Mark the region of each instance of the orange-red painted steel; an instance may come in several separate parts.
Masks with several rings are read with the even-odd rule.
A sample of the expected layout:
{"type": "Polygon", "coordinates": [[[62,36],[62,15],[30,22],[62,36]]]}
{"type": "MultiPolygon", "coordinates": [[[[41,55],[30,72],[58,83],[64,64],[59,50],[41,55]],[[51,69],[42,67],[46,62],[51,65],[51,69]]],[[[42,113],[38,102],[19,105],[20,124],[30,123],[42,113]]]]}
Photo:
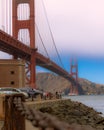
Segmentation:
{"type": "Polygon", "coordinates": [[[16,54],[15,55],[18,57],[26,60],[30,62],[31,57],[32,53],[35,53],[36,59],[36,65],[43,67],[52,71],[59,75],[60,75],[65,78],[73,82],[74,83],[75,83],[75,79],[66,71],[55,63],[48,58],[47,58],[38,52],[34,52],[36,51],[35,49],[31,49],[31,48],[25,45],[21,42],[17,40],[11,36],[6,33],[4,33],[4,32],[0,30],[0,50],[2,50],[2,51],[12,55],[16,54]]]}
{"type": "Polygon", "coordinates": [[[70,61],[71,64],[70,65],[71,69],[70,67],[70,72],[71,76],[75,79],[76,83],[74,87],[73,85],[71,88],[70,94],[78,94],[78,66],[76,58],[71,58],[71,63],[70,61]]]}
{"type": "Polygon", "coordinates": [[[27,78],[29,83],[31,87],[35,88],[37,86],[35,85],[36,79],[36,69],[35,71],[36,64],[52,71],[73,82],[75,85],[75,79],[67,72],[62,68],[60,67],[55,63],[41,54],[36,51],[35,44],[35,27],[34,23],[35,23],[34,3],[35,5],[34,1],[36,0],[13,0],[13,18],[13,24],[12,22],[13,28],[13,37],[7,34],[0,30],[0,50],[10,54],[14,56],[15,58],[19,58],[17,57],[27,60],[25,61],[29,61],[27,73],[30,71],[30,82],[27,76],[27,78]],[[28,20],[18,20],[17,17],[17,8],[19,4],[23,4],[24,3],[28,3],[30,8],[30,19],[28,20]],[[29,30],[30,38],[30,47],[29,47],[25,45],[21,42],[17,40],[18,38],[18,33],[20,29],[27,29],[29,30]]]}
{"type": "MultiPolygon", "coordinates": [[[[13,7],[13,24],[12,22],[13,26],[13,35],[17,40],[18,38],[18,33],[20,29],[27,29],[29,30],[30,38],[30,47],[33,49],[35,49],[35,27],[34,23],[35,24],[34,5],[34,0],[13,0],[13,5],[12,3],[13,7]],[[17,14],[17,9],[19,4],[23,4],[25,3],[29,4],[30,10],[30,16],[29,20],[18,20],[17,17],[18,17],[17,14]]],[[[36,75],[35,76],[36,72],[36,62],[35,53],[32,53],[30,60],[30,69],[29,67],[30,73],[30,80],[29,82],[31,87],[34,88],[36,87],[35,83],[36,75]]]]}
{"type": "Polygon", "coordinates": [[[17,40],[11,36],[1,30],[0,31],[0,50],[4,52],[9,53],[9,54],[14,55],[18,57],[23,59],[30,60],[31,54],[35,52],[37,50],[35,49],[29,49],[31,48],[27,46],[21,42],[17,40]]]}

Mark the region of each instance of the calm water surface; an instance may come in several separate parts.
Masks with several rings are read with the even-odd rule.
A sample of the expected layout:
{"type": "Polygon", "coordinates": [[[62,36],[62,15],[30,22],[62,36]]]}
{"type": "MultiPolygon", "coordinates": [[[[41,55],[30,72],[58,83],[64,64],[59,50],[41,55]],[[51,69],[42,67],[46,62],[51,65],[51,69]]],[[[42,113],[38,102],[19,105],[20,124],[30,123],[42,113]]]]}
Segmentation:
{"type": "Polygon", "coordinates": [[[104,115],[104,95],[98,95],[94,96],[96,95],[93,95],[89,96],[63,96],[64,99],[71,99],[73,101],[77,101],[82,103],[88,106],[93,107],[96,111],[101,112],[103,113],[103,117],[104,115]]]}

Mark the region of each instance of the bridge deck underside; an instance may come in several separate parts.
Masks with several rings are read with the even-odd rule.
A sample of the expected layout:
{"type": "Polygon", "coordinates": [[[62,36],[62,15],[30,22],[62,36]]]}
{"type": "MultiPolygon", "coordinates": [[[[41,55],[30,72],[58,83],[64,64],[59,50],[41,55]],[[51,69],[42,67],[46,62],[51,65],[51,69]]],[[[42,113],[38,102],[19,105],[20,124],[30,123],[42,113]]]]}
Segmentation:
{"type": "Polygon", "coordinates": [[[7,34],[0,30],[0,50],[7,53],[18,57],[24,59],[28,61],[30,61],[31,57],[31,54],[34,53],[36,54],[36,63],[37,65],[52,71],[61,76],[69,80],[74,83],[75,83],[75,82],[74,78],[70,75],[69,74],[69,73],[60,67],[55,63],[48,58],[47,58],[41,54],[37,52],[36,53],[36,49],[32,49],[21,42],[17,40],[11,36],[7,34]]]}

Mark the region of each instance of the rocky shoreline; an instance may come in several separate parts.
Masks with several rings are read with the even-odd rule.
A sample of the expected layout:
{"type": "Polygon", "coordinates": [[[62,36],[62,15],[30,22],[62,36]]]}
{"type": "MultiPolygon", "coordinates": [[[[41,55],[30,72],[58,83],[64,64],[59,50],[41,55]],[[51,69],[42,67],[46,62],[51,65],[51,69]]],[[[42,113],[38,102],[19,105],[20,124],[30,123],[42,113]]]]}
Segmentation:
{"type": "Polygon", "coordinates": [[[87,106],[83,104],[78,102],[74,102],[69,99],[67,100],[59,100],[46,102],[42,102],[35,104],[29,104],[28,106],[40,111],[44,113],[46,113],[46,112],[52,115],[57,117],[60,120],[66,122],[70,125],[73,130],[104,130],[104,117],[101,116],[102,113],[96,112],[94,109],[87,106]]]}

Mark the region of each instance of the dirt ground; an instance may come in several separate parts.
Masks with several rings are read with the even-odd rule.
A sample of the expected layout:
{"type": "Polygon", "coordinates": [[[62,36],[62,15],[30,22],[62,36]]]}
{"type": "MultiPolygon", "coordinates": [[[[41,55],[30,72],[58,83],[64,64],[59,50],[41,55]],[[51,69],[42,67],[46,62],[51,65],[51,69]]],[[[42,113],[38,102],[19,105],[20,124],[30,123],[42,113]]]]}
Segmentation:
{"type": "MultiPolygon", "coordinates": [[[[55,116],[61,121],[67,122],[70,126],[70,130],[104,130],[104,117],[101,116],[101,113],[97,112],[92,108],[86,106],[81,103],[75,102],[70,101],[72,100],[55,100],[47,101],[43,101],[39,100],[41,101],[36,102],[38,101],[28,102],[26,103],[28,106],[40,111],[44,113],[48,113],[52,115],[53,116],[55,116]]],[[[32,130],[32,128],[30,129],[32,130]]],[[[28,130],[27,128],[26,130],[28,130]]],[[[34,128],[33,130],[35,130],[34,128]]]]}
{"type": "Polygon", "coordinates": [[[25,124],[26,130],[39,130],[39,129],[34,127],[31,123],[30,121],[26,120],[25,122],[26,126],[25,124]]]}

